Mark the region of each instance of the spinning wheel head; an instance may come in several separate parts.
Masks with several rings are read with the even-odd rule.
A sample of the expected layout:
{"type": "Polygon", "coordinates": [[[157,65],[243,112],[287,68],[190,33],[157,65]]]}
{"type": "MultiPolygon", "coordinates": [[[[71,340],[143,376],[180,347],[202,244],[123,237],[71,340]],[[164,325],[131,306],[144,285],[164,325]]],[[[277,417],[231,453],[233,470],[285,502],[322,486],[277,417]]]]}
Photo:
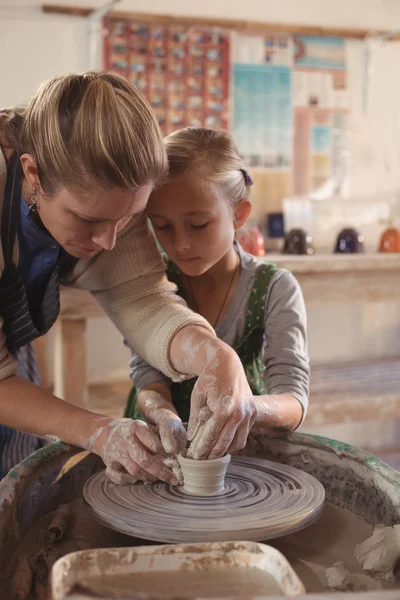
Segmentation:
{"type": "Polygon", "coordinates": [[[263,541],[289,534],[305,527],[315,521],[321,514],[325,497],[324,488],[314,477],[293,467],[257,458],[237,457],[232,459],[226,476],[224,489],[217,495],[208,497],[191,496],[180,487],[158,482],[150,485],[138,484],[130,486],[117,486],[107,479],[104,471],[93,476],[85,483],[84,498],[92,513],[99,522],[113,529],[138,538],[170,543],[241,540],[246,541],[263,541]]]}

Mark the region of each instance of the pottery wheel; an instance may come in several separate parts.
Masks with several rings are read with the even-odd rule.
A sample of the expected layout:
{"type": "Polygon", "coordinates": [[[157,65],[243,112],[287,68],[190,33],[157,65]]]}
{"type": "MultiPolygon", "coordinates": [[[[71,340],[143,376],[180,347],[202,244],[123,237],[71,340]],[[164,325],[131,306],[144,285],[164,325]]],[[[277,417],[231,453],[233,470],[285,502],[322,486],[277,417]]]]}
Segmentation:
{"type": "Polygon", "coordinates": [[[314,477],[293,467],[258,458],[236,457],[231,460],[225,480],[225,489],[217,495],[210,497],[191,496],[184,492],[181,487],[159,482],[145,485],[117,486],[108,479],[103,471],[91,477],[86,483],[83,491],[85,500],[95,518],[103,524],[122,533],[143,539],[171,543],[239,540],[244,541],[261,541],[282,536],[303,528],[315,521],[321,514],[325,497],[324,488],[314,477]]]}

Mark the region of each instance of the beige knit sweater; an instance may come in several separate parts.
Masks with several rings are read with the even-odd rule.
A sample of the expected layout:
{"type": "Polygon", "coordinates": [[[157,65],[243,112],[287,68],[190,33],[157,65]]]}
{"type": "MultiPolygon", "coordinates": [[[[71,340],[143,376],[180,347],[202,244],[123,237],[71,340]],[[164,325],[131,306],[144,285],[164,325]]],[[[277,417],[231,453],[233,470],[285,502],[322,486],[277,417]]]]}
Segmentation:
{"type": "MultiPolygon", "coordinates": [[[[147,218],[143,216],[132,222],[119,233],[115,248],[111,251],[101,251],[89,260],[79,260],[74,269],[63,283],[90,291],[114,323],[129,344],[150,364],[176,382],[186,378],[174,369],[169,359],[169,346],[176,333],[182,328],[188,325],[202,326],[213,332],[208,322],[199,315],[189,310],[182,299],[175,294],[175,286],[167,281],[165,274],[165,266],[152,234],[147,225],[147,218]]],[[[3,322],[0,315],[0,381],[16,373],[16,362],[7,349],[5,336],[2,328],[3,322]]],[[[4,157],[0,149],[0,223],[1,219],[6,181],[6,165],[4,157]]],[[[0,277],[4,267],[2,247],[0,242],[0,277]]],[[[16,239],[14,251],[14,263],[18,265],[18,244],[16,239]]],[[[107,349],[107,339],[103,346],[107,349]]]]}

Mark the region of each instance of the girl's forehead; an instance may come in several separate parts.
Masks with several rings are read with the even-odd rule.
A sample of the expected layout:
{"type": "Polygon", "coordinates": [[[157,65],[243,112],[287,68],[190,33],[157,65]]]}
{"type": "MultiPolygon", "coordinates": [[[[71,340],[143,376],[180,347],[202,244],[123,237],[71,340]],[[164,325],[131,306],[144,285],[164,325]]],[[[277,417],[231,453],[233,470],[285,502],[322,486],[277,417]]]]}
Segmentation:
{"type": "Polygon", "coordinates": [[[219,186],[213,182],[191,176],[191,177],[169,181],[152,193],[149,200],[148,209],[149,213],[162,211],[164,213],[179,209],[186,211],[193,210],[211,210],[216,208],[221,201],[225,202],[219,186]]]}

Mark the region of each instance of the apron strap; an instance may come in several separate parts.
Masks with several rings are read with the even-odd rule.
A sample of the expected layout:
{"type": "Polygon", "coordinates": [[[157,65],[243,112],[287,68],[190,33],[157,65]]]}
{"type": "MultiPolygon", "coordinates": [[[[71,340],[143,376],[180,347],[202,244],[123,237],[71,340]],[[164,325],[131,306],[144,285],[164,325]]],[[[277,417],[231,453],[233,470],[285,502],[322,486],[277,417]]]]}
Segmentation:
{"type": "Polygon", "coordinates": [[[246,376],[251,389],[254,395],[262,395],[268,393],[267,383],[264,379],[264,330],[265,306],[269,287],[272,279],[277,269],[276,265],[260,264],[256,271],[256,275],[250,295],[248,303],[244,330],[242,339],[235,349],[239,356],[245,370],[246,376]]]}
{"type": "Polygon", "coordinates": [[[22,165],[21,164],[19,154],[15,152],[9,163],[7,173],[7,179],[5,191],[1,225],[1,236],[4,261],[5,265],[12,264],[13,252],[20,215],[21,190],[23,173],[22,165]]]}
{"type": "Polygon", "coordinates": [[[247,339],[254,329],[259,328],[264,329],[264,325],[265,305],[270,283],[278,268],[276,264],[261,264],[256,271],[256,275],[250,295],[248,303],[244,329],[242,339],[238,345],[239,346],[247,339]]]}

